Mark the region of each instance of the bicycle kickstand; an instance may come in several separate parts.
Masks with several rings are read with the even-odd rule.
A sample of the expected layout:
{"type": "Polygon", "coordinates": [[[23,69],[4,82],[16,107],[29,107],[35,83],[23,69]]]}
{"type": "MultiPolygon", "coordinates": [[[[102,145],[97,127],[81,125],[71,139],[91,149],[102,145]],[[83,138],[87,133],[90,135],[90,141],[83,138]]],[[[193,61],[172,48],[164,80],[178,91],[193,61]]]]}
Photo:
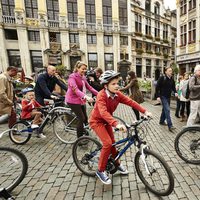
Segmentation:
{"type": "Polygon", "coordinates": [[[2,197],[6,199],[7,200],[15,200],[15,198],[11,196],[9,192],[4,188],[1,190],[0,191],[0,197],[2,197]]]}

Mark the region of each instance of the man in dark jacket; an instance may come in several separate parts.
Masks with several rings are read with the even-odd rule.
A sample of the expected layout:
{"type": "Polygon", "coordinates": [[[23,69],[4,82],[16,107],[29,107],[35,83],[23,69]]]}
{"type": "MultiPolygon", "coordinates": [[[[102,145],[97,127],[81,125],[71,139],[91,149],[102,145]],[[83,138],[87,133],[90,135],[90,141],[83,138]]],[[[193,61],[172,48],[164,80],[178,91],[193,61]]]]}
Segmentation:
{"type": "Polygon", "coordinates": [[[162,107],[162,112],[160,118],[160,125],[164,125],[168,125],[168,128],[170,132],[174,132],[172,131],[176,128],[174,127],[173,127],[170,115],[170,99],[172,91],[175,93],[175,96],[179,95],[176,92],[175,83],[172,76],[172,72],[173,72],[171,67],[166,67],[165,70],[165,75],[162,76],[158,79],[156,89],[157,100],[162,103],[163,109],[162,107]],[[165,122],[165,120],[167,120],[167,124],[165,122]]]}
{"type": "Polygon", "coordinates": [[[43,74],[40,74],[37,80],[35,87],[35,94],[37,102],[44,106],[44,99],[56,99],[58,98],[54,95],[52,93],[54,89],[56,84],[58,84],[62,89],[67,90],[67,86],[56,78],[58,77],[55,76],[56,70],[56,69],[54,66],[50,65],[47,68],[47,72],[43,74]]]}

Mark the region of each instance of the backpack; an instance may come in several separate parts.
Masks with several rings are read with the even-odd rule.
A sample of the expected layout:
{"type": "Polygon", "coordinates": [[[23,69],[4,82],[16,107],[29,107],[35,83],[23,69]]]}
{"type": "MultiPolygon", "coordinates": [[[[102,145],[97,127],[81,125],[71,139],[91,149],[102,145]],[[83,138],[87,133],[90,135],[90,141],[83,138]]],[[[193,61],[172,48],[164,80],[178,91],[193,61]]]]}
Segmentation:
{"type": "MultiPolygon", "coordinates": [[[[184,84],[182,88],[182,96],[187,99],[189,99],[190,93],[189,84],[190,80],[189,82],[190,78],[187,82],[187,83],[184,84]]],[[[195,84],[196,86],[197,79],[194,75],[195,80],[195,84]]]]}

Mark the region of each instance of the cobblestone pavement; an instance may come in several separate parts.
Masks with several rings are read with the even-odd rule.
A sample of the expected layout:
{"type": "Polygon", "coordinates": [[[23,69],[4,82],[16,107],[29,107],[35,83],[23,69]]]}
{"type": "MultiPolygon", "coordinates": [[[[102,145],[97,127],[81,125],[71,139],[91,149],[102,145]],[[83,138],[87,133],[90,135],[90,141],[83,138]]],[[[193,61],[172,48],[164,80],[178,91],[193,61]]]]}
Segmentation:
{"type": "MultiPolygon", "coordinates": [[[[4,136],[1,140],[1,145],[14,147],[24,152],[28,159],[29,163],[29,168],[28,173],[23,181],[12,193],[16,198],[18,200],[40,200],[45,199],[49,200],[54,199],[58,200],[67,199],[67,200],[74,199],[79,200],[84,199],[88,200],[92,199],[97,200],[118,200],[122,199],[147,200],[167,199],[174,200],[179,199],[184,200],[188,199],[193,200],[200,199],[200,166],[191,165],[187,164],[178,157],[174,149],[174,139],[176,135],[181,129],[184,124],[178,119],[174,117],[174,110],[172,110],[172,120],[177,128],[174,133],[168,132],[167,127],[159,126],[158,123],[161,110],[161,106],[155,106],[147,102],[143,104],[146,108],[153,113],[154,118],[150,124],[148,135],[146,139],[152,148],[163,156],[171,168],[175,176],[175,188],[173,193],[166,197],[160,198],[146,190],[144,186],[136,174],[132,160],[134,159],[133,151],[134,147],[128,150],[122,159],[122,163],[127,167],[130,172],[128,176],[123,176],[116,173],[112,178],[112,184],[107,186],[102,184],[97,178],[90,178],[82,174],[76,167],[72,158],[72,146],[63,144],[59,141],[53,133],[51,128],[46,129],[45,132],[47,136],[47,140],[42,140],[34,137],[26,144],[22,146],[13,145],[8,136],[4,136]]],[[[115,114],[130,123],[133,118],[133,113],[131,109],[121,104],[115,114]]],[[[0,131],[5,130],[7,125],[0,125],[0,131]]]]}

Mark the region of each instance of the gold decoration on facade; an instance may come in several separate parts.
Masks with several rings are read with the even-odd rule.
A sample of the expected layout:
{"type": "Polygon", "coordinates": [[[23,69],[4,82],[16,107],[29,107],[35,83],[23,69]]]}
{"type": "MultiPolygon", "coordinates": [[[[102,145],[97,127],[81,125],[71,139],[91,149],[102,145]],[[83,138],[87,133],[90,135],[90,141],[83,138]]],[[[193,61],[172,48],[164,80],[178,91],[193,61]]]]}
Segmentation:
{"type": "Polygon", "coordinates": [[[193,44],[189,44],[188,49],[188,53],[191,53],[196,51],[196,47],[195,49],[196,45],[195,43],[193,44]]]}
{"type": "Polygon", "coordinates": [[[33,27],[39,26],[39,21],[36,19],[26,19],[26,25],[29,26],[35,26],[33,27]]]}

